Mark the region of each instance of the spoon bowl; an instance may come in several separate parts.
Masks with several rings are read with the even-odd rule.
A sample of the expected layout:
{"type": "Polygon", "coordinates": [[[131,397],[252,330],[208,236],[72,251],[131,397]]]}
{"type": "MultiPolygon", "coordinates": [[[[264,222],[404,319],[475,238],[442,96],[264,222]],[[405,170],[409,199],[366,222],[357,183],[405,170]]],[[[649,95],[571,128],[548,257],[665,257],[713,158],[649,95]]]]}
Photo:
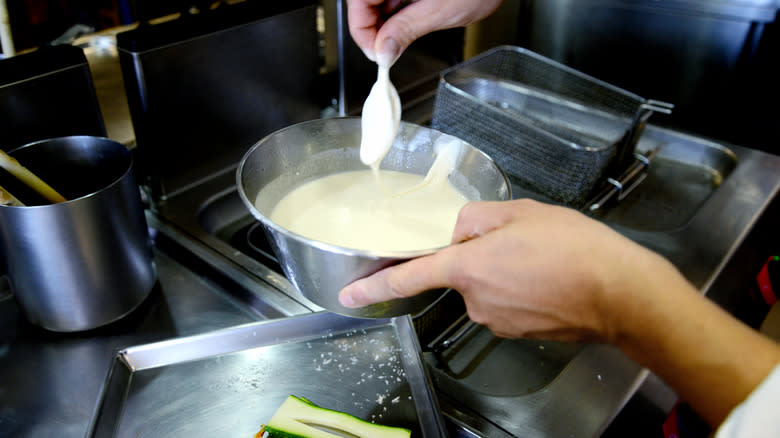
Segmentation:
{"type": "Polygon", "coordinates": [[[360,158],[365,165],[376,167],[388,153],[398,132],[401,116],[401,109],[400,98],[396,89],[391,82],[389,76],[389,68],[380,66],[378,70],[377,79],[365,101],[362,111],[360,158]]]}

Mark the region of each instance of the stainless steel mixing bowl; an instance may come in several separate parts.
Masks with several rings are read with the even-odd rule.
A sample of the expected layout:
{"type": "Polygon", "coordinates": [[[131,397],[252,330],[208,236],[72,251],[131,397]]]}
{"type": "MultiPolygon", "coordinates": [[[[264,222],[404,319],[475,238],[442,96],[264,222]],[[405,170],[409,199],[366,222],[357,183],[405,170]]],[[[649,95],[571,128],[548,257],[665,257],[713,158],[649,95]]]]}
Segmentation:
{"type": "MultiPolygon", "coordinates": [[[[241,160],[237,172],[237,184],[240,197],[255,218],[263,224],[271,246],[286,276],[303,296],[325,309],[348,316],[382,318],[416,313],[424,309],[439,296],[440,291],[429,291],[414,297],[394,300],[357,309],[344,308],[338,301],[338,293],[345,285],[393,264],[435,252],[439,249],[397,252],[379,252],[351,249],[313,240],[287,230],[269,219],[271,212],[280,199],[300,185],[333,173],[368,169],[359,159],[360,118],[335,118],[309,121],[290,126],[270,134],[252,147],[241,160]]],[[[477,149],[464,143],[459,154],[456,169],[450,176],[450,182],[471,200],[507,200],[511,198],[510,185],[503,171],[486,155],[477,149]]],[[[381,168],[425,175],[435,158],[434,145],[440,138],[451,136],[429,128],[402,122],[399,133],[389,153],[382,163],[381,168]]]]}

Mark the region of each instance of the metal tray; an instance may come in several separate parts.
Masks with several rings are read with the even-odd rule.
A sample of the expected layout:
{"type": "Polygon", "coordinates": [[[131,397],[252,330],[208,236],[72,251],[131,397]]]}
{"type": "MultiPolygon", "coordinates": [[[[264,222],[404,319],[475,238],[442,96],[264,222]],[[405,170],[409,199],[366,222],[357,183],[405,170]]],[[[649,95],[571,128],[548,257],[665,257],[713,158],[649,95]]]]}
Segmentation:
{"type": "Polygon", "coordinates": [[[376,423],[406,427],[417,437],[444,437],[446,430],[423,361],[419,344],[409,316],[385,320],[357,319],[326,312],[249,324],[204,334],[127,348],[118,352],[112,362],[89,428],[87,437],[210,437],[223,436],[251,438],[266,423],[288,395],[302,396],[324,407],[339,410],[376,423]]]}

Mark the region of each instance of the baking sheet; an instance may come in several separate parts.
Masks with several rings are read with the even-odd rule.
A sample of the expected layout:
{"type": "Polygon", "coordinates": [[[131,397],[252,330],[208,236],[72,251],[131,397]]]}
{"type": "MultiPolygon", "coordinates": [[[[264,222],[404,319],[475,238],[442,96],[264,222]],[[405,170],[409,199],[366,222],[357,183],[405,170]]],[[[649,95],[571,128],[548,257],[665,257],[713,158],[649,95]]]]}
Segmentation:
{"type": "Polygon", "coordinates": [[[199,335],[128,348],[118,352],[112,363],[88,432],[89,437],[252,437],[266,423],[288,395],[302,396],[321,406],[342,411],[376,423],[409,428],[413,437],[444,437],[446,430],[422,358],[411,320],[408,316],[385,320],[357,319],[326,312],[249,324],[199,335]]]}

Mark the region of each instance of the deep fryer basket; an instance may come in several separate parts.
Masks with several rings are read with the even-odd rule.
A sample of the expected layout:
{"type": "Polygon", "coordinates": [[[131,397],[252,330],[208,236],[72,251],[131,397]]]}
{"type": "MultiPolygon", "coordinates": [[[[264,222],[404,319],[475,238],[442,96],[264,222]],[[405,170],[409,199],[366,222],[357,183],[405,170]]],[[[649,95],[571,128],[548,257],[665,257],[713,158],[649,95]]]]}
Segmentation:
{"type": "Polygon", "coordinates": [[[607,171],[614,171],[615,161],[633,155],[633,150],[648,114],[657,109],[648,100],[520,47],[499,46],[442,72],[434,105],[432,124],[434,128],[459,137],[489,154],[507,173],[513,185],[538,193],[553,201],[575,207],[581,207],[607,171]]]}

